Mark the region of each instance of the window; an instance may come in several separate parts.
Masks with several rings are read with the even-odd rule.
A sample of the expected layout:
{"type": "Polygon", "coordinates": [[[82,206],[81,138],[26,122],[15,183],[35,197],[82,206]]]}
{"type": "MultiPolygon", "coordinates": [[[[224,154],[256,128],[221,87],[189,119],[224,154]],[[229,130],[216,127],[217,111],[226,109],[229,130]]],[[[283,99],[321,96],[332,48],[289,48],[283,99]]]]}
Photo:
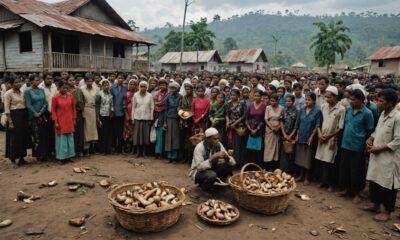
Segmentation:
{"type": "Polygon", "coordinates": [[[260,70],[259,64],[257,64],[256,68],[257,66],[257,70],[260,70]]]}
{"type": "Polygon", "coordinates": [[[236,69],[236,70],[239,74],[241,71],[241,66],[237,66],[236,69]]]}
{"type": "Polygon", "coordinates": [[[204,65],[202,65],[201,68],[201,70],[204,70],[204,65]]]}
{"type": "Polygon", "coordinates": [[[120,58],[125,58],[125,47],[123,43],[114,43],[113,50],[113,57],[120,58]]]}
{"type": "Polygon", "coordinates": [[[379,68],[384,67],[385,67],[385,62],[382,60],[381,59],[378,63],[378,67],[381,67],[379,68]]]}
{"type": "Polygon", "coordinates": [[[25,32],[21,32],[20,31],[19,36],[20,52],[32,52],[32,38],[30,30],[25,32]]]}

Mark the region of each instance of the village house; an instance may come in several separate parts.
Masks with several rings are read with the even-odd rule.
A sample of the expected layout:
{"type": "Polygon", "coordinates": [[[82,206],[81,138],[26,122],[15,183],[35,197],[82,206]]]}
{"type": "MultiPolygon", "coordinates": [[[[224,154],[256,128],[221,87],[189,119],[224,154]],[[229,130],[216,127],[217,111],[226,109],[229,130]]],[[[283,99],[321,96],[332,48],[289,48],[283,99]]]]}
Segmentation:
{"type": "Polygon", "coordinates": [[[226,69],[230,72],[265,72],[267,68],[267,61],[268,63],[267,57],[263,49],[248,49],[246,50],[233,50],[229,51],[227,55],[224,57],[223,62],[227,64],[226,69]]]}
{"type": "Polygon", "coordinates": [[[105,0],[67,0],[56,3],[47,3],[35,0],[0,0],[0,7],[0,70],[7,72],[38,72],[47,70],[56,72],[64,70],[72,72],[82,72],[93,71],[108,72],[121,71],[130,72],[134,71],[134,63],[132,59],[133,47],[146,46],[150,52],[150,45],[155,45],[152,41],[148,40],[131,30],[129,26],[105,0]]]}
{"type": "Polygon", "coordinates": [[[400,46],[394,46],[392,47],[385,47],[381,48],[376,52],[367,58],[367,59],[371,61],[371,63],[369,71],[371,74],[375,74],[384,75],[391,74],[400,75],[400,46]]]}
{"type": "MultiPolygon", "coordinates": [[[[349,69],[348,65],[341,63],[337,63],[339,64],[334,64],[330,65],[328,72],[330,73],[333,72],[340,74],[345,72],[345,71],[349,70],[349,69]]],[[[323,67],[316,67],[312,68],[312,72],[322,74],[326,74],[327,72],[327,67],[325,66],[323,67]]]]}
{"type": "Polygon", "coordinates": [[[181,71],[179,70],[186,71],[202,71],[215,72],[219,70],[219,65],[222,61],[220,56],[217,50],[212,50],[208,51],[197,51],[183,52],[182,61],[182,69],[180,69],[180,64],[181,52],[169,52],[164,55],[159,61],[161,64],[163,69],[167,71],[181,71]]]}

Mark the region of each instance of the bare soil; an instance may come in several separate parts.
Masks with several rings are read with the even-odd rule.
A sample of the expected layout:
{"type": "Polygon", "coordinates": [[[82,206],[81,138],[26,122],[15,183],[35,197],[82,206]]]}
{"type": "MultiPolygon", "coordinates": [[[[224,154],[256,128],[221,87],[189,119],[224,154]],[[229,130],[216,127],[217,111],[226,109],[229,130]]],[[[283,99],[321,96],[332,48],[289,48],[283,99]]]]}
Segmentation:
{"type": "MultiPolygon", "coordinates": [[[[241,217],[236,223],[225,227],[210,226],[199,219],[196,214],[197,204],[211,198],[199,190],[188,176],[189,170],[188,164],[180,163],[170,164],[165,160],[158,160],[151,158],[134,159],[132,155],[118,155],[108,156],[94,155],[87,158],[74,159],[74,163],[63,165],[55,161],[40,163],[28,157],[29,164],[18,168],[4,158],[0,158],[0,220],[13,219],[13,225],[0,229],[0,239],[12,240],[17,239],[169,239],[332,239],[400,239],[399,234],[391,230],[393,223],[399,223],[398,210],[393,216],[393,220],[384,224],[372,221],[373,214],[359,210],[361,205],[354,205],[350,199],[337,197],[323,189],[319,189],[314,183],[306,187],[299,183],[297,190],[311,197],[311,201],[302,201],[293,194],[286,212],[272,216],[267,216],[250,212],[240,207],[241,217]],[[97,183],[105,177],[95,175],[109,175],[113,184],[136,182],[163,181],[188,189],[187,200],[194,203],[183,207],[183,214],[177,224],[164,232],[147,234],[137,234],[123,229],[116,221],[114,211],[107,199],[108,192],[97,183]],[[69,191],[65,181],[75,179],[96,183],[95,188],[86,191],[74,192],[69,191]],[[15,202],[16,194],[21,190],[30,194],[40,195],[41,199],[29,204],[22,202],[15,202]],[[86,214],[93,216],[85,224],[85,229],[70,226],[67,220],[85,215],[86,214]],[[51,188],[39,188],[39,186],[55,179],[59,184],[51,188]],[[88,172],[79,174],[73,172],[73,167],[84,167],[91,168],[88,172]],[[327,230],[341,226],[346,232],[342,234],[335,233],[331,234],[327,230]],[[27,230],[44,233],[39,235],[26,235],[27,230]],[[319,236],[314,236],[309,233],[314,230],[319,236]]],[[[230,188],[217,193],[211,197],[237,205],[233,200],[230,188]]],[[[0,155],[4,157],[4,143],[5,133],[0,132],[0,155]]]]}

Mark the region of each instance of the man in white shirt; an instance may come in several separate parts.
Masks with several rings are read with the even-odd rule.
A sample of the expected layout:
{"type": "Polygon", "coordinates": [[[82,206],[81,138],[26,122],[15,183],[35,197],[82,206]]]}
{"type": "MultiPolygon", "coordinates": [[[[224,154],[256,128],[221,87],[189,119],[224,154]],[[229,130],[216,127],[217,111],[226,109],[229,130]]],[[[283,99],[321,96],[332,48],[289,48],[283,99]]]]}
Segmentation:
{"type": "Polygon", "coordinates": [[[196,145],[194,152],[193,157],[190,176],[194,178],[195,183],[199,185],[203,191],[210,191],[215,183],[224,184],[224,182],[232,173],[233,168],[236,163],[233,157],[229,155],[220,141],[220,137],[218,131],[214,128],[210,128],[205,131],[206,139],[196,145]]]}

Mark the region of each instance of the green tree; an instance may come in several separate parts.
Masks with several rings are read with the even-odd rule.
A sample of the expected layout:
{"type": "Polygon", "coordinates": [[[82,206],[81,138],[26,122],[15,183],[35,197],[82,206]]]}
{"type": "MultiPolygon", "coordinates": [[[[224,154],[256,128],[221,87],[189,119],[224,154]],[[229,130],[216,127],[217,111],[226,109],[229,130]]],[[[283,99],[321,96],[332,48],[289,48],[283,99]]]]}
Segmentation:
{"type": "Polygon", "coordinates": [[[236,50],[238,48],[236,40],[231,37],[229,37],[225,39],[223,43],[224,49],[224,50],[226,53],[232,50],[236,50]]]}
{"type": "Polygon", "coordinates": [[[213,22],[221,21],[221,16],[219,14],[215,14],[213,18],[213,22]]]}
{"type": "Polygon", "coordinates": [[[187,45],[191,47],[189,48],[193,51],[209,50],[214,49],[214,43],[213,39],[215,39],[216,38],[215,33],[207,29],[208,24],[207,23],[207,18],[201,18],[199,22],[191,22],[191,26],[190,27],[192,31],[190,32],[189,32],[187,40],[188,44],[187,45]]]}
{"type": "Polygon", "coordinates": [[[343,59],[345,54],[351,47],[352,41],[350,37],[345,32],[351,32],[349,28],[343,25],[343,21],[339,20],[339,21],[326,24],[322,22],[316,22],[313,24],[319,28],[319,32],[311,38],[312,42],[310,49],[314,49],[314,56],[316,63],[320,66],[326,66],[328,72],[330,64],[336,64],[336,55],[340,55],[341,59],[343,59]]]}
{"type": "MultiPolygon", "coordinates": [[[[163,55],[171,51],[176,51],[176,52],[180,51],[181,41],[181,32],[177,32],[173,30],[168,33],[168,34],[165,38],[164,44],[162,46],[160,50],[160,55],[163,55]]],[[[187,33],[185,33],[185,38],[187,37],[187,33]]],[[[187,48],[184,49],[187,50],[187,48]]]]}
{"type": "Polygon", "coordinates": [[[135,21],[133,20],[128,20],[127,23],[130,27],[132,30],[132,31],[136,31],[135,32],[140,30],[141,29],[137,26],[135,21]]]}

